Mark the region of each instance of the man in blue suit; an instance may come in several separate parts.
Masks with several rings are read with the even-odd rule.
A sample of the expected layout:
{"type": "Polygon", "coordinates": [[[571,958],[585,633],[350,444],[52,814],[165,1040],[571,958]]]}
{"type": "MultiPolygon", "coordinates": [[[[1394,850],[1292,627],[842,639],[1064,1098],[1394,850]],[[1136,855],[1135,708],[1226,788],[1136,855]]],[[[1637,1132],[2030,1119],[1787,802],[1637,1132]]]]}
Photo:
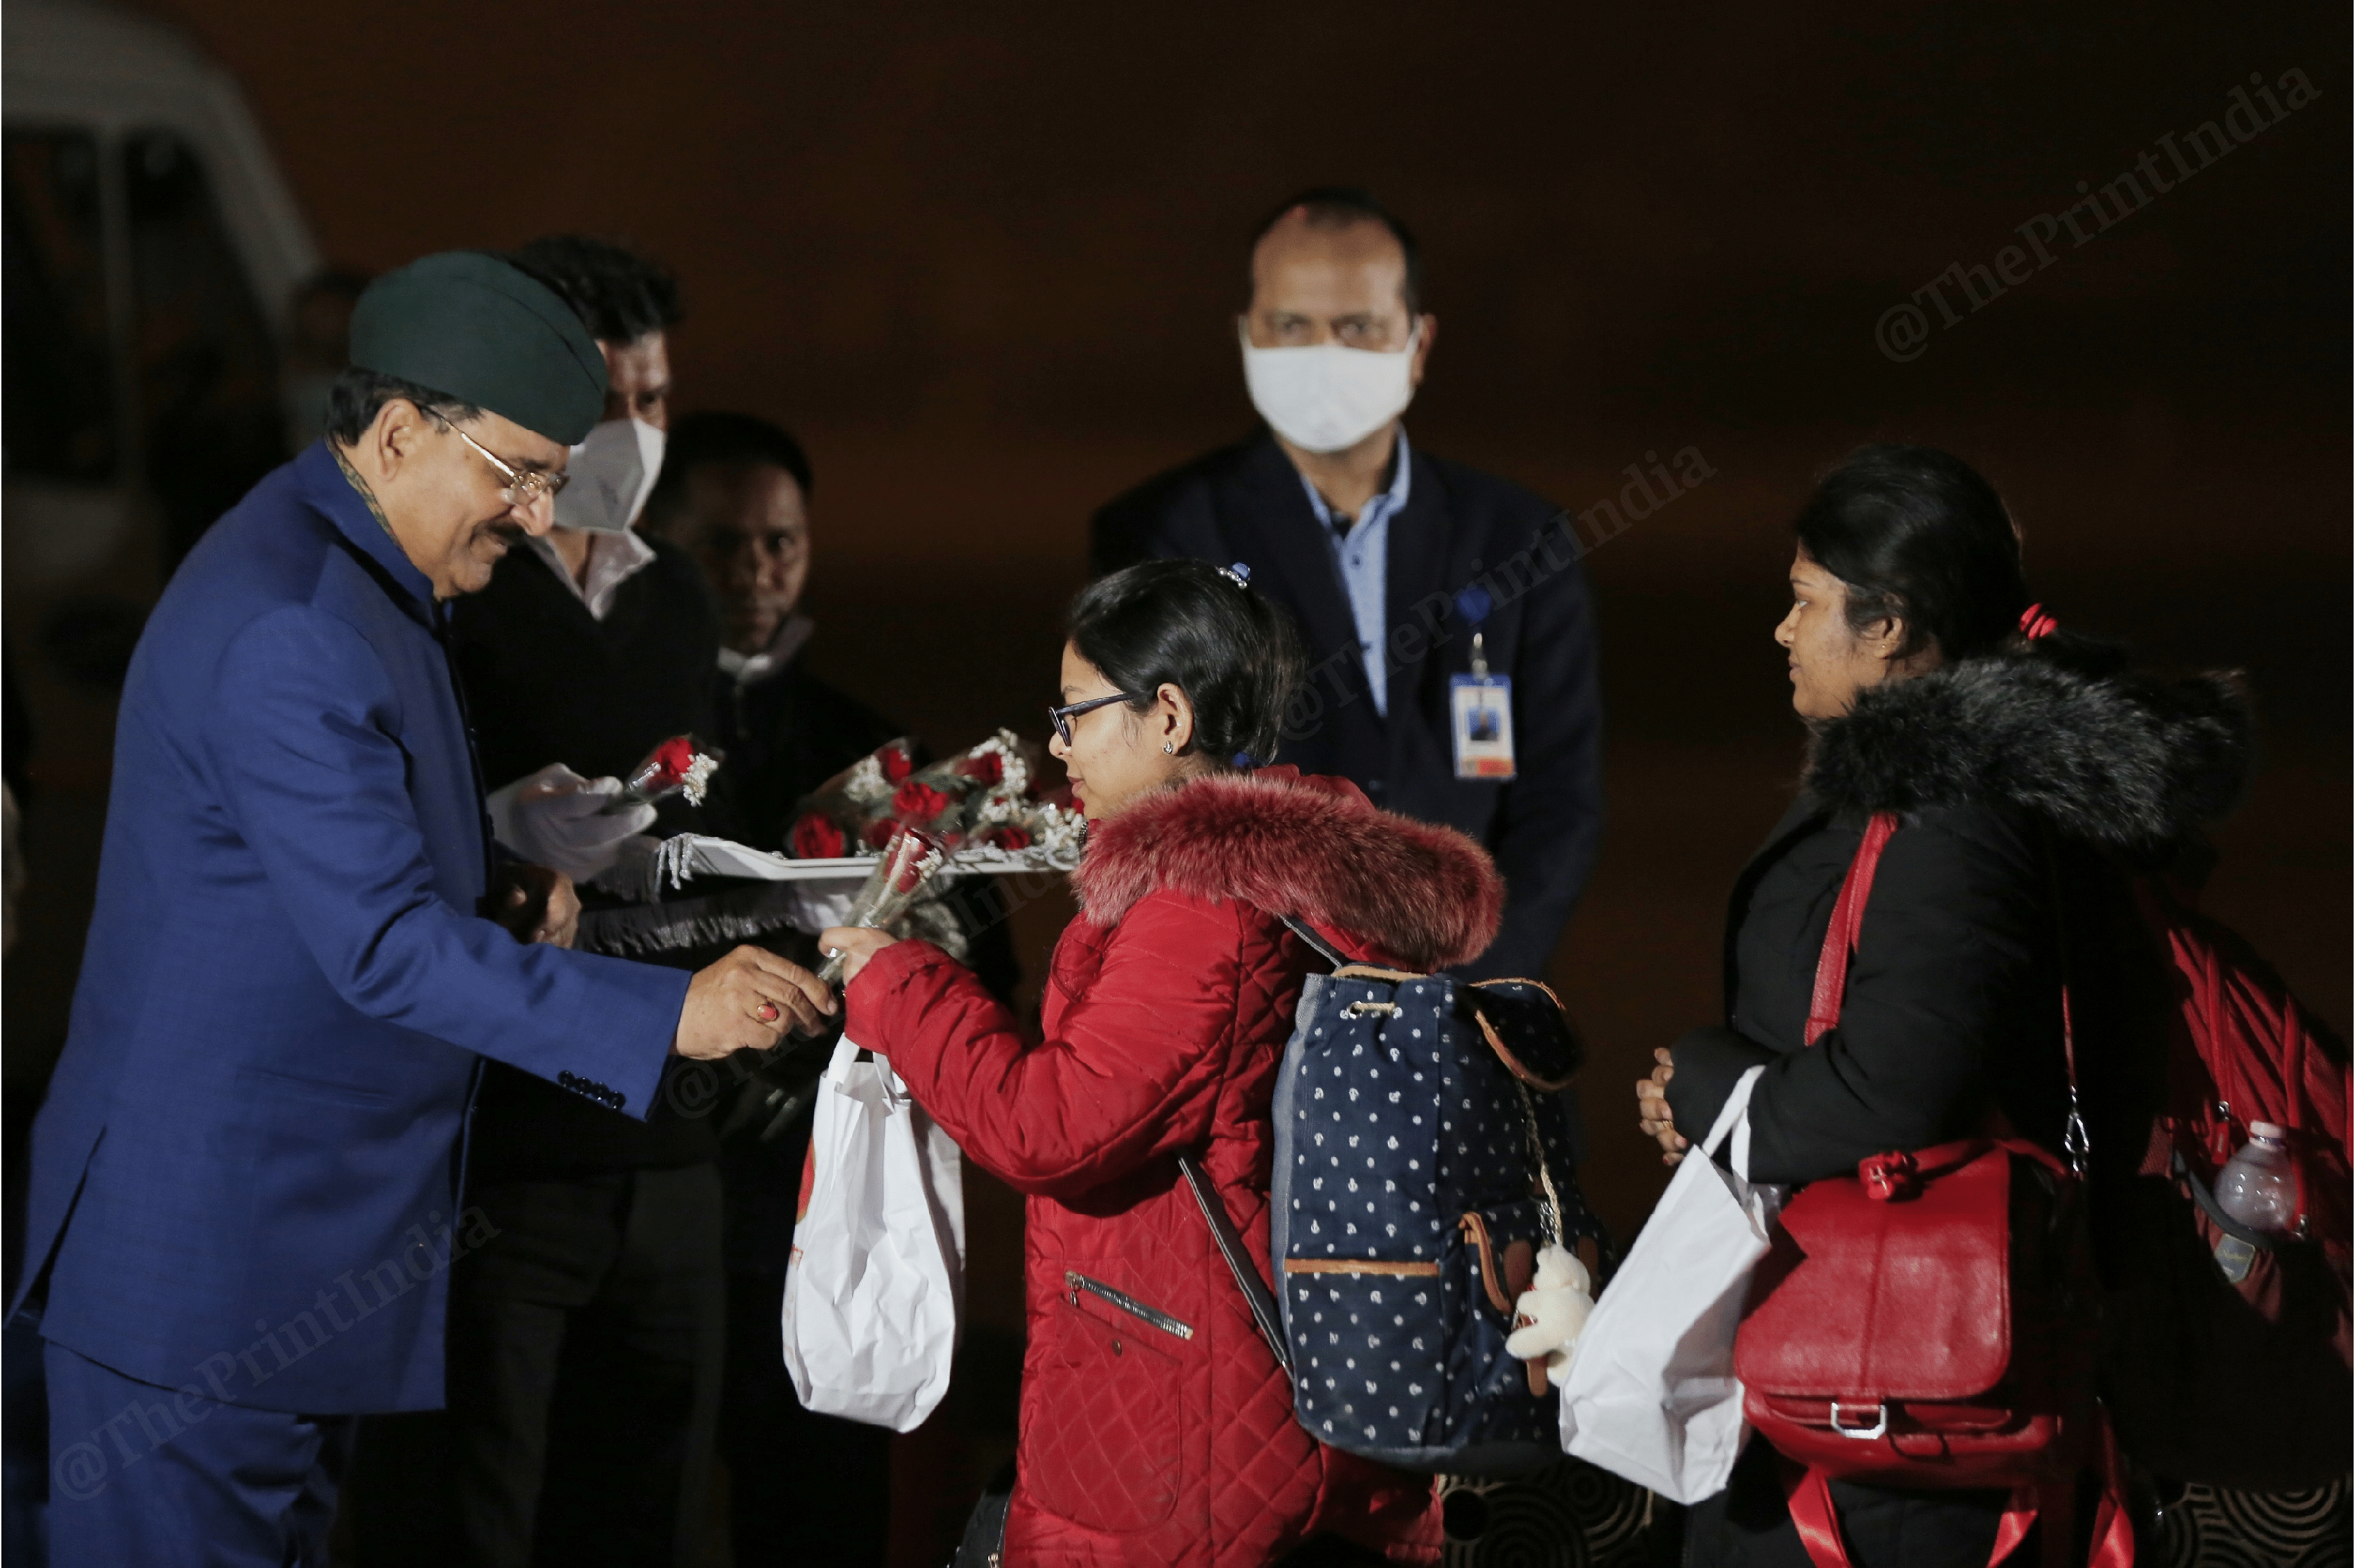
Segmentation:
{"type": "Polygon", "coordinates": [[[146,626],[123,696],[99,891],[66,1047],[35,1129],[21,1312],[38,1314],[51,1403],[52,1555],[61,1565],[319,1562],[353,1413],[441,1405],[447,1271],[454,1255],[495,1240],[488,1220],[459,1210],[469,1103],[483,1058],[504,1061],[634,1115],[647,1114],[667,1061],[771,1045],[833,1007],[808,973],[752,947],[694,975],[565,950],[579,902],[556,872],[493,864],[467,723],[449,672],[445,602],[482,587],[511,544],[549,529],[569,450],[602,415],[606,375],[598,347],[554,292],[497,258],[458,252],[427,258],[371,285],[354,315],[353,364],[332,397],[328,437],[268,477],[212,528],[178,571],[146,626]]]}

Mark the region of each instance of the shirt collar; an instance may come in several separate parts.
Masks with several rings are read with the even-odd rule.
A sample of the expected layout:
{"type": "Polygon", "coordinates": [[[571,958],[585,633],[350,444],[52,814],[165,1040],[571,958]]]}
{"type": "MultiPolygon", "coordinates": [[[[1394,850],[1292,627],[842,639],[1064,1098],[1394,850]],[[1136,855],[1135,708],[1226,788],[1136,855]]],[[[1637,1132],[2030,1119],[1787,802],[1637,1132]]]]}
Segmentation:
{"type": "MultiPolygon", "coordinates": [[[[1411,488],[1410,446],[1402,424],[1397,432],[1392,462],[1392,479],[1386,490],[1371,497],[1354,522],[1357,528],[1381,521],[1401,510],[1407,503],[1411,488]]],[[[1337,515],[1305,475],[1298,475],[1317,519],[1328,532],[1334,530],[1337,515]]]]}
{"type": "Polygon", "coordinates": [[[740,688],[759,683],[783,669],[798,653],[815,630],[813,619],[795,613],[783,621],[766,649],[750,656],[722,645],[718,652],[718,665],[722,673],[731,676],[740,688]]]}
{"type": "Polygon", "coordinates": [[[616,533],[602,531],[594,532],[586,581],[577,581],[548,539],[542,537],[527,537],[527,543],[549,570],[588,607],[594,620],[602,621],[610,611],[622,584],[657,558],[655,550],[632,529],[616,533]]]}
{"type": "Polygon", "coordinates": [[[293,462],[304,495],[315,509],[329,518],[354,547],[382,568],[429,615],[436,601],[431,579],[411,561],[374,507],[324,438],[309,446],[293,462]]]}

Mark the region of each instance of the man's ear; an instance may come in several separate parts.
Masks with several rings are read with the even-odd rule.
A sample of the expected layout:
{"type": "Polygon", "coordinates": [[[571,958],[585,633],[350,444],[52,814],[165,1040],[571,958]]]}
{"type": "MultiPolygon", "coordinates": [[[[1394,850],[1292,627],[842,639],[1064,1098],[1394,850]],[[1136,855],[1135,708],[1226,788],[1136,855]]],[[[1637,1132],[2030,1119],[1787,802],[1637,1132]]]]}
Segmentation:
{"type": "Polygon", "coordinates": [[[1420,328],[1420,335],[1413,361],[1410,368],[1410,383],[1418,387],[1423,378],[1426,365],[1438,334],[1439,325],[1435,315],[1425,314],[1416,318],[1420,328]]]}
{"type": "Polygon", "coordinates": [[[378,477],[392,478],[404,464],[416,460],[431,430],[430,423],[419,407],[404,398],[389,399],[362,437],[360,457],[378,477]]]}

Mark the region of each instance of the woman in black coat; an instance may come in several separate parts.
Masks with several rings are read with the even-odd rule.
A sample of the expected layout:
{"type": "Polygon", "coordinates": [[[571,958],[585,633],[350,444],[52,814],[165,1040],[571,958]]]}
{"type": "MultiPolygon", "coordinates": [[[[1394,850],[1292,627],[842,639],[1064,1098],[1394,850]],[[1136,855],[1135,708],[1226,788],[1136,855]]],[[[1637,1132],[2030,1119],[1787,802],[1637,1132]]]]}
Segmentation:
{"type": "MultiPolygon", "coordinates": [[[[2095,1220],[2142,1157],[2158,1086],[2138,1013],[2166,995],[2151,950],[2136,940],[2121,866],[2164,861],[2236,795],[2248,761],[2248,715],[2232,682],[2211,677],[2171,687],[2122,677],[2115,652],[2060,631],[2030,603],[2014,527],[1991,486],[1956,458],[1924,448],[1869,447],[1825,479],[1797,522],[1792,607],[1774,635],[1789,654],[1795,708],[1813,732],[1803,791],[1735,885],[1726,944],[1726,1022],[1684,1035],[1638,1090],[1641,1124],[1673,1160],[1710,1124],[1743,1071],[1764,1064],[1749,1109],[1753,1178],[1791,1184],[1854,1171],[1860,1157],[1973,1136],[1998,1111],[2023,1135],[2061,1152],[2070,1092],[2060,1029],[2064,955],[2093,1155],[2095,1220]],[[1870,815],[1900,814],[1872,887],[1838,1025],[1809,1048],[1804,1036],[1816,970],[1835,901],[1870,815]]],[[[1856,1568],[1986,1565],[2006,1493],[1906,1490],[1834,1482],[1832,1491],[1856,1568]]],[[[1770,1448],[1762,1438],[1746,1451],[1729,1489],[1689,1512],[1688,1563],[1807,1568],[1770,1448]]]]}

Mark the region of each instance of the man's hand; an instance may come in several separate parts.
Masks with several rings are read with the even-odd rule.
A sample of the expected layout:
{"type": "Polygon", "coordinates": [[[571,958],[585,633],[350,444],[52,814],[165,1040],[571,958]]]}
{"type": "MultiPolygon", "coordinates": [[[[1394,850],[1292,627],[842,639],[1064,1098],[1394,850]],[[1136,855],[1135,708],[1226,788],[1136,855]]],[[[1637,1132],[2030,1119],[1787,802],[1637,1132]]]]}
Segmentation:
{"type": "Polygon", "coordinates": [[[577,880],[589,880],[613,867],[623,840],[650,829],[657,816],[653,805],[641,804],[608,813],[623,788],[617,778],[587,780],[562,763],[554,763],[491,793],[486,802],[496,839],[527,861],[556,868],[577,880]]]}
{"type": "Polygon", "coordinates": [[[739,946],[725,957],[693,976],[680,1016],[673,1050],[681,1056],[700,1060],[719,1059],[740,1050],[773,1048],[790,1031],[815,1032],[836,1009],[830,989],[802,967],[757,947],[739,946]]]}
{"type": "Polygon", "coordinates": [[[500,867],[485,902],[490,917],[509,931],[518,942],[571,948],[575,940],[581,906],[570,879],[561,872],[541,866],[510,862],[500,867]]]}
{"type": "Polygon", "coordinates": [[[1663,1163],[1672,1167],[1679,1163],[1689,1142],[1675,1130],[1665,1089],[1675,1074],[1671,1053],[1668,1048],[1657,1048],[1654,1054],[1657,1064],[1648,1077],[1636,1083],[1640,1128],[1647,1136],[1655,1137],[1663,1150],[1663,1163]]]}
{"type": "Polygon", "coordinates": [[[845,987],[854,980],[873,955],[900,940],[879,929],[845,927],[828,927],[819,936],[820,952],[829,957],[840,953],[846,956],[843,976],[845,987]]]}

